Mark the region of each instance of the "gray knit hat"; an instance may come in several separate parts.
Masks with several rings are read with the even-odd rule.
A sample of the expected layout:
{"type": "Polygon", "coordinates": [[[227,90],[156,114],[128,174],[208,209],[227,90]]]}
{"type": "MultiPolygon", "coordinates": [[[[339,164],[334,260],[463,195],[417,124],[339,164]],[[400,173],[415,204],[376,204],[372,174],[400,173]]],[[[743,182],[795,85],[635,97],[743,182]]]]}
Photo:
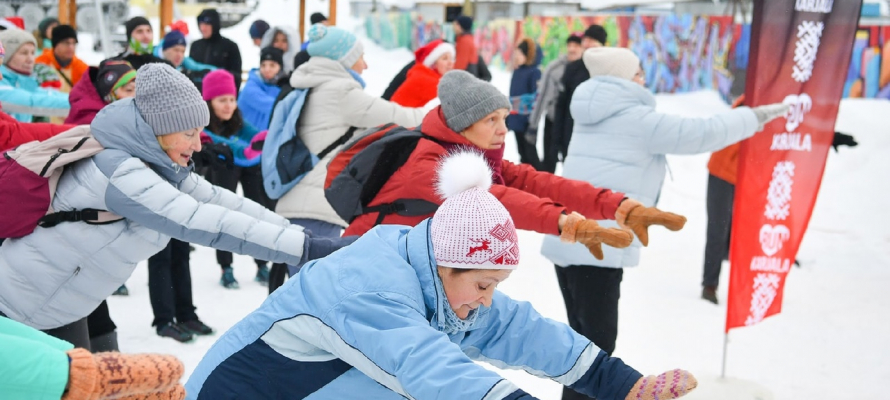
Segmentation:
{"type": "Polygon", "coordinates": [[[452,70],[444,75],[440,80],[438,87],[438,94],[447,126],[459,134],[470,126],[496,110],[504,108],[510,110],[511,105],[507,97],[494,86],[477,78],[468,72],[461,70],[452,70]]]}
{"type": "Polygon", "coordinates": [[[641,67],[640,60],[631,50],[625,48],[605,47],[598,47],[585,50],[582,56],[583,62],[589,73],[591,78],[599,76],[610,76],[628,80],[632,80],[641,67]]]}
{"type": "Polygon", "coordinates": [[[136,106],[144,120],[151,126],[156,136],[161,136],[209,125],[210,116],[208,106],[195,86],[185,75],[166,64],[160,63],[150,63],[139,68],[137,72],[135,102],[136,106]]]}
{"type": "Polygon", "coordinates": [[[26,43],[30,43],[36,46],[36,41],[33,35],[23,30],[17,29],[9,29],[0,31],[0,43],[2,43],[6,53],[4,61],[4,65],[8,65],[9,61],[12,59],[14,54],[18,51],[20,47],[26,43]]]}

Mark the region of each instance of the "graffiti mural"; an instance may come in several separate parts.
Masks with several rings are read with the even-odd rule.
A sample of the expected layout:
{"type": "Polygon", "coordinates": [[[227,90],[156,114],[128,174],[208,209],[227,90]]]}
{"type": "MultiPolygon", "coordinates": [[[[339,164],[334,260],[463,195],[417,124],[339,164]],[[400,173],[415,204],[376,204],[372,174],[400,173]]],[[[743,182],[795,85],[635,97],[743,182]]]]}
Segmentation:
{"type": "MultiPolygon", "coordinates": [[[[567,38],[574,33],[582,33],[590,24],[599,24],[606,29],[608,36],[607,45],[629,48],[640,57],[649,89],[657,93],[686,92],[700,90],[715,90],[726,98],[743,90],[744,76],[747,66],[750,41],[750,25],[734,24],[729,16],[701,16],[668,14],[659,16],[605,15],[577,17],[529,17],[523,20],[503,19],[492,20],[474,27],[474,35],[480,54],[491,68],[509,69],[513,48],[521,37],[531,37],[540,45],[544,53],[542,68],[565,52],[567,38]],[[736,76],[740,79],[739,85],[733,86],[736,76]]],[[[890,26],[859,27],[853,52],[853,57],[845,82],[844,97],[890,98],[890,61],[884,62],[890,55],[890,26]]],[[[395,12],[370,16],[366,21],[367,36],[386,48],[404,47],[413,50],[439,37],[453,42],[452,25],[426,21],[413,12],[395,12]]]]}

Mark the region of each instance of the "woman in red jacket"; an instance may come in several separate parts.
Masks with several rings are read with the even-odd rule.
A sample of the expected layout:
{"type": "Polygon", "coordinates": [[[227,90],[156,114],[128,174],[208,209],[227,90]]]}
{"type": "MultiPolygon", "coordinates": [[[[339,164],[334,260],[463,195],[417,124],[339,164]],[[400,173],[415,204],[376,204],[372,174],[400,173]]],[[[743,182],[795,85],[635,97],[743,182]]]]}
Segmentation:
{"type": "Polygon", "coordinates": [[[404,82],[395,92],[391,98],[392,102],[407,107],[422,107],[437,97],[437,87],[442,76],[454,68],[455,52],[454,46],[440,39],[431,42],[415,51],[416,62],[408,71],[404,82]]]}
{"type": "Polygon", "coordinates": [[[0,109],[0,151],[11,149],[28,142],[35,141],[42,141],[74,127],[74,125],[61,125],[45,123],[23,123],[16,120],[4,112],[0,109]]]}
{"type": "MultiPolygon", "coordinates": [[[[459,148],[469,148],[483,152],[493,171],[493,185],[489,191],[510,211],[517,228],[547,234],[560,235],[564,227],[572,234],[562,236],[569,239],[573,236],[588,247],[595,256],[601,257],[600,242],[615,247],[627,247],[633,238],[626,230],[599,228],[593,220],[600,219],[615,219],[638,234],[652,224],[663,225],[674,230],[680,229],[685,221],[684,217],[643,206],[619,193],[593,186],[585,182],[566,179],[546,172],[539,172],[527,165],[517,165],[503,159],[504,143],[507,130],[505,123],[510,107],[509,100],[492,85],[476,78],[464,71],[455,70],[443,75],[437,91],[442,104],[426,115],[420,129],[427,137],[419,142],[404,165],[393,174],[367,207],[390,203],[398,199],[420,199],[439,204],[443,201],[434,189],[436,167],[444,155],[459,148]]],[[[371,229],[378,222],[378,213],[372,212],[355,217],[343,235],[360,235],[371,229]]],[[[420,216],[385,215],[381,223],[414,226],[432,214],[420,216]]]]}

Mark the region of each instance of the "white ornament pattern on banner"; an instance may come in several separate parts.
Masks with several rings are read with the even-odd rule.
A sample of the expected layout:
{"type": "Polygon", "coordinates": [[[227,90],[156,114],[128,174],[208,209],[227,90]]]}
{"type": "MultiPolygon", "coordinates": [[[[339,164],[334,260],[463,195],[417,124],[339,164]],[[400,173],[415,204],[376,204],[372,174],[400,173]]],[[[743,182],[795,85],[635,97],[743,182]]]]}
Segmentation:
{"type": "Polygon", "coordinates": [[[808,81],[811,77],[819,46],[824,26],[824,22],[802,21],[798,27],[797,40],[795,48],[794,61],[796,65],[793,66],[792,77],[795,81],[802,83],[808,81]]]}
{"type": "Polygon", "coordinates": [[[754,291],[752,295],[750,310],[751,313],[746,320],[745,325],[749,326],[761,322],[777,295],[780,279],[779,275],[771,273],[759,273],[755,276],[753,287],[754,291]]]}
{"type": "Polygon", "coordinates": [[[790,161],[780,161],[774,168],[768,191],[766,209],[764,215],[771,220],[785,220],[790,213],[790,205],[795,165],[790,161]]]}

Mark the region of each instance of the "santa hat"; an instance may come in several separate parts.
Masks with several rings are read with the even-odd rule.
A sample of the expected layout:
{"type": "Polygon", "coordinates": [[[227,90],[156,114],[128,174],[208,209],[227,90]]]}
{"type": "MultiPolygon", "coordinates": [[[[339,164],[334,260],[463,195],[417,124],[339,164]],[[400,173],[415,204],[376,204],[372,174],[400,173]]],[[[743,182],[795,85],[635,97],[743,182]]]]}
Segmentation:
{"type": "Polygon", "coordinates": [[[451,44],[439,39],[431,42],[415,51],[416,62],[420,63],[430,68],[431,68],[442,55],[449,53],[454,57],[456,53],[455,47],[451,44]]]}
{"type": "Polygon", "coordinates": [[[437,266],[466,269],[516,269],[519,261],[519,249],[516,228],[508,211],[489,191],[492,184],[492,172],[482,153],[463,151],[446,156],[438,167],[436,189],[439,195],[445,200],[431,219],[431,236],[437,266]]]}

